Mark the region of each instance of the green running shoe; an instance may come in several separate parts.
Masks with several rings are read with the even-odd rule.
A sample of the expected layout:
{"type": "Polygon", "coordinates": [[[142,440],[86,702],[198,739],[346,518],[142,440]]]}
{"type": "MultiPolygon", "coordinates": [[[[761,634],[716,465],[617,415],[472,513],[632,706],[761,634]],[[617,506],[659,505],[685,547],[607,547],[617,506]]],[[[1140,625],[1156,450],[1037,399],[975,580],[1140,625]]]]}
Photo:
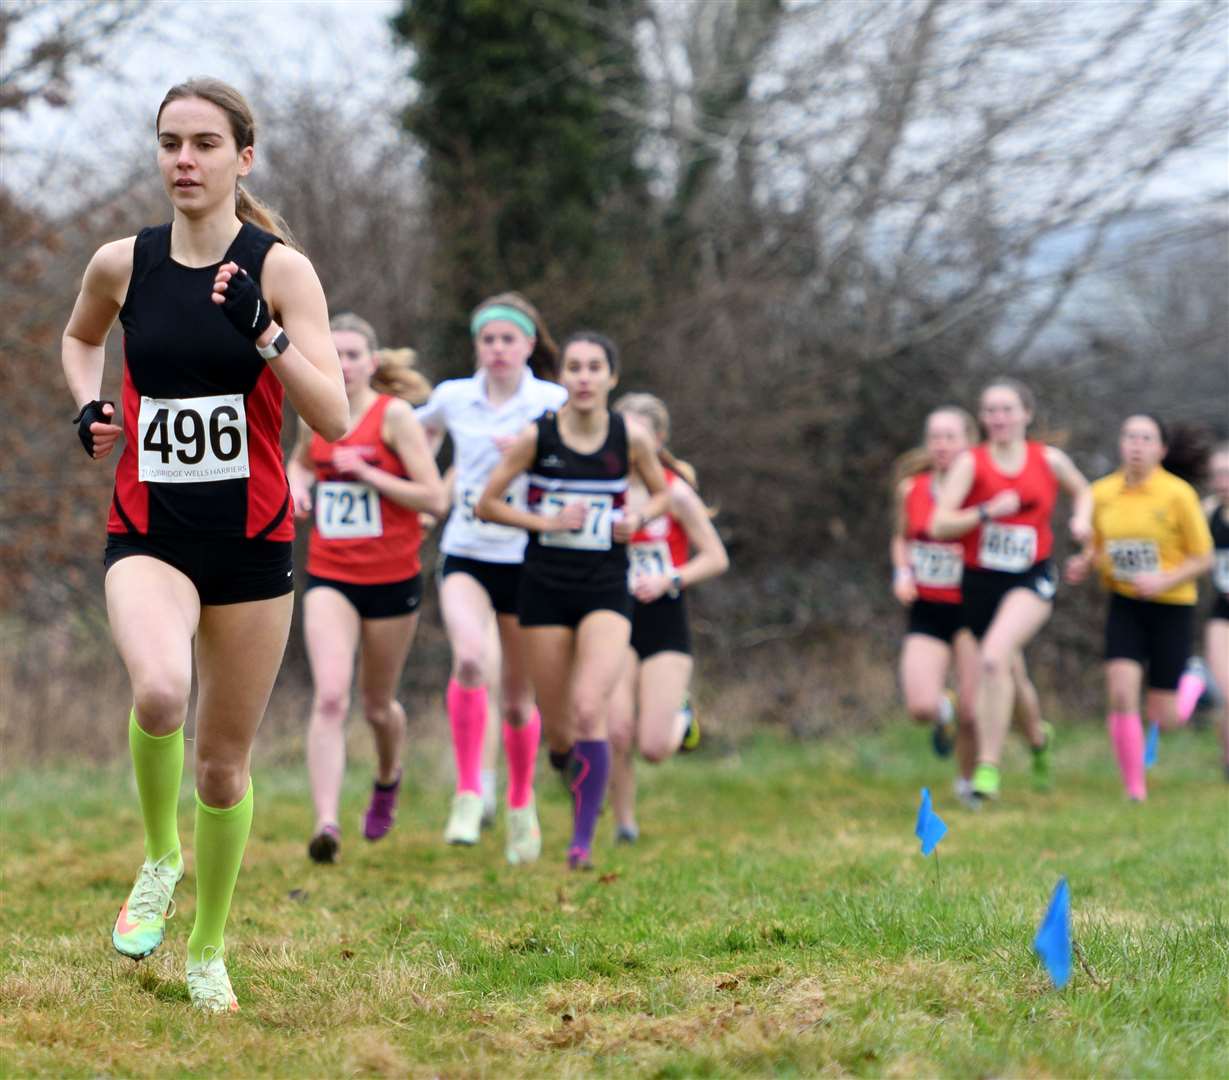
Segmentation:
{"type": "Polygon", "coordinates": [[[214,945],[204,948],[202,960],[195,965],[189,960],[187,967],[187,981],[191,1003],[196,1008],[211,1013],[233,1013],[240,1010],[228,975],[222,953],[214,945]]]}
{"type": "Polygon", "coordinates": [[[1054,730],[1050,722],[1043,722],[1042,727],[1044,738],[1043,744],[1038,747],[1032,747],[1032,786],[1036,792],[1050,792],[1053,788],[1052,761],[1052,750],[1054,735],[1054,730]]]}
{"type": "Polygon", "coordinates": [[[698,718],[695,714],[689,695],[685,699],[680,711],[685,716],[687,721],[686,728],[679,747],[679,753],[687,753],[695,751],[699,746],[701,738],[701,732],[698,718]]]}
{"type": "Polygon", "coordinates": [[[185,873],[179,852],[173,852],[156,861],[146,859],[139,872],[136,881],[117,918],[112,937],[114,948],[120,953],[136,961],[151,955],[163,941],[166,921],[174,912],[173,895],[175,887],[185,873]],[[179,865],[171,865],[171,857],[179,858],[179,865]]]}
{"type": "Polygon", "coordinates": [[[976,766],[972,779],[972,792],[978,799],[984,800],[998,799],[1000,788],[1000,772],[997,766],[985,762],[976,766]]]}

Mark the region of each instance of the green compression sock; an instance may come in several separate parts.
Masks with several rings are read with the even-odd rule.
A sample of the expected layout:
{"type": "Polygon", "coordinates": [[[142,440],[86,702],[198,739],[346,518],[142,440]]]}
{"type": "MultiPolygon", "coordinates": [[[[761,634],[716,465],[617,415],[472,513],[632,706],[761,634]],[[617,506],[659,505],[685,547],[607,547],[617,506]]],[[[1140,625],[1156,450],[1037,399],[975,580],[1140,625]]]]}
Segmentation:
{"type": "Polygon", "coordinates": [[[184,762],[184,739],[183,726],[166,736],[152,736],[138,725],[134,710],[130,713],[129,742],[145,829],[145,849],[147,860],[157,861],[172,853],[174,864],[181,861],[177,822],[177,812],[184,762]]]}
{"type": "Polygon", "coordinates": [[[195,848],[197,903],[195,922],[188,943],[188,958],[191,963],[201,963],[203,951],[211,947],[220,954],[224,947],[224,932],[234,890],[252,823],[254,802],[253,789],[250,783],[249,788],[238,804],[226,809],[211,808],[203,803],[198,794],[196,799],[195,848]]]}

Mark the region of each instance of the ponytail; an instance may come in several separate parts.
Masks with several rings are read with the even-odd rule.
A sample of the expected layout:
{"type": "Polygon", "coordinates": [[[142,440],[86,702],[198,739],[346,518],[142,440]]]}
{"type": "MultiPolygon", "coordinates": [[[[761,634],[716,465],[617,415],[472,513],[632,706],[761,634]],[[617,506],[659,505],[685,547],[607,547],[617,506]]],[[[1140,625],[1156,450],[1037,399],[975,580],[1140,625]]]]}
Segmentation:
{"type": "Polygon", "coordinates": [[[389,348],[374,350],[379,365],[370,383],[377,392],[402,398],[414,405],[421,405],[430,397],[432,386],[431,381],[415,368],[416,355],[415,350],[408,348],[389,348]]]}
{"type": "Polygon", "coordinates": [[[240,183],[237,187],[236,198],[236,215],[242,221],[252,224],[276,237],[287,246],[297,251],[301,249],[282,216],[248,191],[240,183]]]}

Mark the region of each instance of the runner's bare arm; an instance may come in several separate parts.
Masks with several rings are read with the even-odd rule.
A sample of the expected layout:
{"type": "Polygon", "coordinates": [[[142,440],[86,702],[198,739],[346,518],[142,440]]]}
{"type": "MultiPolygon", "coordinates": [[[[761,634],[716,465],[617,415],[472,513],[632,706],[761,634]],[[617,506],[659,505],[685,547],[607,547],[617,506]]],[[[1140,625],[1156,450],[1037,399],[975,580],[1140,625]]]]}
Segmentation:
{"type": "Polygon", "coordinates": [[[668,511],[682,526],[695,553],[677,570],[680,586],[688,587],[725,573],[729,566],[728,554],[700,497],[687,483],[678,482],[670,486],[668,511]]]}

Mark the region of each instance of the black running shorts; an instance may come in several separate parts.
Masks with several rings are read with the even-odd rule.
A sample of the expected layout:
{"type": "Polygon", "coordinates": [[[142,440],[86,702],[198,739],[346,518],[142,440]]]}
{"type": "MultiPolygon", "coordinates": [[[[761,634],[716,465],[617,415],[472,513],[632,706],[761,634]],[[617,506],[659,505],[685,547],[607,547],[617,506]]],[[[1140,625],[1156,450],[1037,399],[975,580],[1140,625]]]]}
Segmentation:
{"type": "Polygon", "coordinates": [[[1020,573],[1014,573],[965,567],[962,580],[964,623],[979,640],[984,637],[994,619],[1003,597],[1014,589],[1027,589],[1048,603],[1053,603],[1057,589],[1057,572],[1052,560],[1047,559],[1020,573]]]}
{"type": "Polygon", "coordinates": [[[340,592],[354,608],[362,619],[378,619],[404,616],[416,612],[421,604],[423,592],[420,575],[392,583],[364,584],[349,583],[308,574],[303,592],[322,586],[340,592]]]}
{"type": "Polygon", "coordinates": [[[918,599],[908,609],[906,634],[916,634],[933,637],[951,646],[956,635],[965,625],[963,605],[958,603],[943,603],[918,599]]]}
{"type": "Polygon", "coordinates": [[[684,593],[674,598],[664,595],[655,601],[645,604],[633,600],[631,645],[640,660],[645,660],[656,654],[668,651],[691,655],[691,637],[684,593]]]}
{"type": "Polygon", "coordinates": [[[1194,605],[1172,604],[1128,598],[1112,592],[1108,610],[1105,633],[1105,660],[1125,659],[1138,662],[1146,669],[1148,688],[1156,690],[1171,691],[1176,689],[1191,652],[1194,620],[1194,605]]]}
{"type": "Polygon", "coordinates": [[[518,596],[518,618],[522,627],[557,626],[576,628],[587,615],[600,610],[612,611],[630,620],[633,601],[627,590],[625,581],[606,587],[587,589],[564,587],[536,580],[530,572],[522,572],[518,596]]]}
{"type": "Polygon", "coordinates": [[[518,607],[518,586],[521,574],[522,563],[495,563],[454,555],[445,555],[439,569],[437,586],[451,573],[462,573],[472,577],[485,589],[496,613],[500,615],[516,615],[518,607]]]}
{"type": "Polygon", "coordinates": [[[170,565],[185,575],[195,585],[202,606],[214,606],[271,599],[293,591],[292,544],[288,541],[218,537],[203,539],[169,536],[148,536],[138,533],[108,534],[103,562],[107,569],[128,556],[147,556],[170,565]]]}

